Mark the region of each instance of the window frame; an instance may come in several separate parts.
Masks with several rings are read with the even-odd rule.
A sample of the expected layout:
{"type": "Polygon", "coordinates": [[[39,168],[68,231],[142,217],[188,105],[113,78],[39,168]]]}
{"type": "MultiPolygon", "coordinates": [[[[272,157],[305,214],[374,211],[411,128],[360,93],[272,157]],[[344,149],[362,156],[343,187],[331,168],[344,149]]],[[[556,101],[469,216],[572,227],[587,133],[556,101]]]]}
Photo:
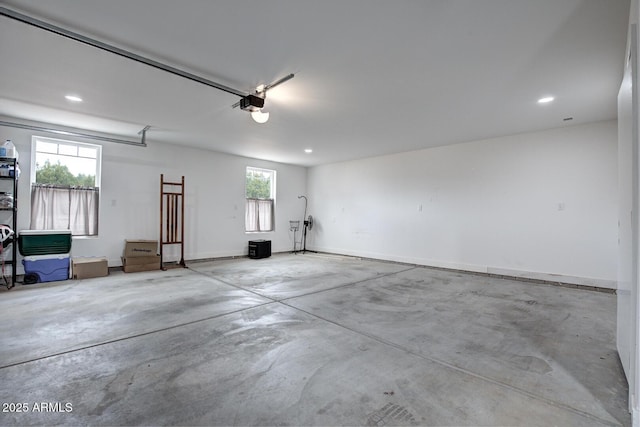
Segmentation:
{"type": "Polygon", "coordinates": [[[270,184],[270,195],[269,199],[274,200],[275,205],[276,196],[275,198],[276,186],[275,182],[276,180],[276,170],[254,167],[250,166],[246,166],[245,171],[245,199],[250,198],[247,195],[247,176],[250,171],[254,171],[262,173],[267,173],[271,175],[270,184]]]}
{"type": "MultiPolygon", "coordinates": [[[[96,150],[96,155],[95,159],[96,163],[94,188],[98,188],[98,208],[96,213],[98,224],[98,232],[94,235],[74,235],[73,239],[87,239],[98,238],[100,234],[101,211],[100,207],[102,204],[102,188],[101,184],[102,174],[102,145],[63,139],[47,137],[36,135],[32,135],[30,166],[29,193],[31,193],[32,185],[36,184],[36,161],[37,153],[44,153],[46,152],[36,150],[38,141],[63,145],[78,147],[91,148],[96,150]]],[[[65,154],[56,154],[61,156],[89,158],[85,156],[72,156],[65,154]]],[[[32,209],[31,202],[30,203],[30,209],[32,209]]]]}
{"type": "MultiPolygon", "coordinates": [[[[95,183],[95,188],[101,188],[102,162],[102,147],[101,145],[55,138],[45,137],[34,135],[32,138],[31,165],[30,170],[30,186],[35,183],[36,177],[36,166],[37,142],[41,140],[45,142],[81,147],[96,148],[96,160],[95,183]]],[[[82,157],[80,156],[72,156],[61,154],[62,156],[75,157],[82,157]]]]}
{"type": "Polygon", "coordinates": [[[272,233],[276,231],[276,188],[277,170],[251,166],[246,166],[244,178],[245,184],[245,217],[246,219],[247,206],[247,200],[272,200],[272,213],[271,230],[247,230],[246,221],[244,226],[246,234],[267,233],[272,233]],[[270,175],[270,198],[256,198],[248,197],[247,192],[247,177],[250,171],[254,171],[262,173],[266,173],[270,175]]]}

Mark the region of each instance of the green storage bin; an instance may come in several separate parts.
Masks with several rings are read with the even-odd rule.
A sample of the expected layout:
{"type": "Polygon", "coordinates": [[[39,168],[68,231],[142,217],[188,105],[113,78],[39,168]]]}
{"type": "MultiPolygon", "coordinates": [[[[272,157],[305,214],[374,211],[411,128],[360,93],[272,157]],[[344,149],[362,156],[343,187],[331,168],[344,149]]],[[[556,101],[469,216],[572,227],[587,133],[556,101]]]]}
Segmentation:
{"type": "Polygon", "coordinates": [[[22,256],[48,255],[51,254],[68,254],[71,249],[72,238],[70,230],[24,230],[20,232],[18,237],[19,251],[22,256]]]}

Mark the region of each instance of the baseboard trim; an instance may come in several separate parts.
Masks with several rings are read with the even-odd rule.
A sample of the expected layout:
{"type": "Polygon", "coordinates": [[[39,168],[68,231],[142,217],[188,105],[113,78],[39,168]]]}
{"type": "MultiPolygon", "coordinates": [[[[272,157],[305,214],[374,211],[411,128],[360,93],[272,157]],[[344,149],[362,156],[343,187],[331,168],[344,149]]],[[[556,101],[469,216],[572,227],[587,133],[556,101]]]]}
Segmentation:
{"type": "MultiPolygon", "coordinates": [[[[511,280],[539,284],[551,285],[569,288],[593,291],[612,294],[616,294],[615,281],[568,276],[556,274],[532,272],[474,265],[470,265],[423,260],[412,259],[408,260],[393,257],[387,258],[355,254],[348,251],[313,249],[318,255],[323,255],[384,262],[455,272],[477,275],[487,277],[511,280]]],[[[189,263],[198,263],[248,258],[246,255],[232,255],[191,259],[185,261],[189,263]]],[[[291,250],[290,251],[272,252],[272,255],[292,254],[291,250]]],[[[121,266],[114,268],[121,270],[121,266]]]]}
{"type": "Polygon", "coordinates": [[[367,259],[376,261],[391,262],[402,264],[477,275],[488,277],[522,281],[524,282],[542,284],[614,294],[616,293],[616,281],[610,280],[579,277],[548,273],[531,272],[509,269],[484,266],[419,259],[406,259],[398,257],[382,257],[377,254],[368,254],[364,256],[346,251],[314,249],[321,253],[367,259]]]}

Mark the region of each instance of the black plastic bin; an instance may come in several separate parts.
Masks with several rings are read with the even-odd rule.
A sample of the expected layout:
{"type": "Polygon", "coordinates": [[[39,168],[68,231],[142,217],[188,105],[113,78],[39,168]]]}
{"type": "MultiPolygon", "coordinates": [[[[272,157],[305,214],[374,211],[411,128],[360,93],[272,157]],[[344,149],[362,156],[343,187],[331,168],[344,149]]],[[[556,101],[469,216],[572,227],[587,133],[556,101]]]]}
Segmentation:
{"type": "Polygon", "coordinates": [[[249,249],[249,258],[254,259],[266,258],[271,256],[271,240],[251,240],[248,245],[249,249]]]}

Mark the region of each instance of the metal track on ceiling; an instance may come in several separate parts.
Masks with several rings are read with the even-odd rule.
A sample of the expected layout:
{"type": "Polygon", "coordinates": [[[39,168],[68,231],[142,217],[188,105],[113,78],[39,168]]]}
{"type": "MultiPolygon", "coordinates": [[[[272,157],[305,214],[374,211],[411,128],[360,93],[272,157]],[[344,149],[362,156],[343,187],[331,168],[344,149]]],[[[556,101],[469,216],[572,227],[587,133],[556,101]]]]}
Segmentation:
{"type": "Polygon", "coordinates": [[[10,127],[35,131],[60,135],[84,138],[106,142],[110,142],[131,145],[141,147],[146,147],[146,132],[149,128],[149,126],[146,127],[139,132],[142,136],[141,141],[140,142],[104,136],[90,134],[78,131],[64,130],[28,124],[4,121],[0,120],[0,126],[10,127]]]}
{"type": "Polygon", "coordinates": [[[144,64],[152,67],[219,90],[241,97],[249,95],[244,92],[188,72],[120,48],[63,28],[32,17],[12,10],[4,7],[0,7],[0,15],[16,20],[76,41],[144,64]]]}

